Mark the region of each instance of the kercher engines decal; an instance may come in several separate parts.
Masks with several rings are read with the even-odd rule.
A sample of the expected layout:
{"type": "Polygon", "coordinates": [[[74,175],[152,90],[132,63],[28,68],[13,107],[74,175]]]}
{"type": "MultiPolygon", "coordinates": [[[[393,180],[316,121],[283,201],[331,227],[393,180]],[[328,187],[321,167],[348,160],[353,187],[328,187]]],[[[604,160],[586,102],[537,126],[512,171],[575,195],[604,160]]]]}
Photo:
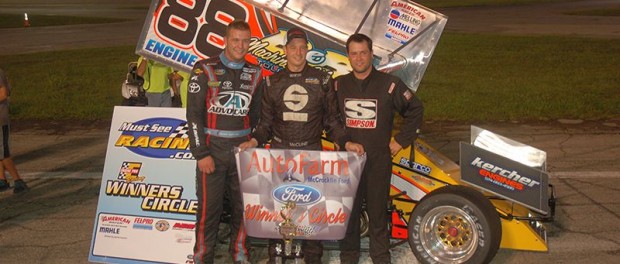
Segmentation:
{"type": "Polygon", "coordinates": [[[115,147],[120,147],[125,148],[139,155],[152,158],[169,159],[194,159],[189,149],[189,138],[187,134],[188,129],[186,121],[172,118],[151,118],[132,122],[124,122],[117,130],[122,132],[115,143],[115,147]]]}

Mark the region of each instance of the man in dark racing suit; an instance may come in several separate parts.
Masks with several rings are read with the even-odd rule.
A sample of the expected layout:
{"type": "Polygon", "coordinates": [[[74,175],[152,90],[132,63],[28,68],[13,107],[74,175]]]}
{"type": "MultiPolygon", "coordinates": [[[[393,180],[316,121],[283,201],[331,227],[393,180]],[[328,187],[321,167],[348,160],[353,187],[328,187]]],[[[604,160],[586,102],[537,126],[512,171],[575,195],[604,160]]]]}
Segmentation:
{"type": "MultiPolygon", "coordinates": [[[[271,147],[278,149],[289,149],[322,150],[321,139],[324,128],[331,140],[348,150],[363,154],[364,150],[361,145],[349,141],[339,115],[335,92],[332,85],[332,80],[329,74],[308,65],[306,61],[308,50],[307,34],[298,28],[293,28],[287,31],[287,41],[284,49],[287,59],[287,65],[285,70],[266,78],[261,107],[261,116],[260,121],[252,135],[252,139],[239,147],[243,149],[266,143],[271,139],[271,147]]],[[[320,263],[323,249],[320,241],[305,240],[303,247],[305,263],[311,264],[320,263]]],[[[275,258],[275,246],[278,240],[270,240],[269,253],[269,263],[273,263],[275,258]]]]}
{"type": "Polygon", "coordinates": [[[190,130],[190,149],[197,162],[196,192],[198,200],[196,234],[196,242],[194,246],[194,263],[214,263],[216,237],[223,207],[223,201],[225,190],[229,192],[232,210],[231,215],[231,238],[229,250],[235,263],[248,263],[248,245],[242,221],[243,207],[233,148],[248,140],[252,129],[258,121],[260,110],[260,91],[257,87],[262,78],[260,68],[247,63],[244,58],[248,51],[251,34],[249,25],[242,21],[234,21],[226,28],[225,41],[226,45],[224,50],[219,56],[199,61],[194,65],[188,86],[187,119],[190,130]]]}
{"type": "MultiPolygon", "coordinates": [[[[347,133],[353,141],[361,143],[367,152],[367,160],[363,170],[354,205],[351,215],[351,219],[359,218],[362,200],[365,199],[369,218],[369,226],[370,246],[369,253],[373,263],[391,263],[389,250],[390,246],[388,227],[387,201],[389,197],[392,164],[391,157],[404,147],[410,146],[416,138],[423,119],[423,106],[421,102],[409,88],[398,77],[377,71],[372,65],[372,40],[363,34],[354,34],[348,38],[346,45],[347,53],[353,72],[336,78],[334,86],[337,94],[340,110],[346,126],[347,133]],[[394,112],[398,112],[403,118],[403,123],[399,132],[391,142],[394,112]]],[[[360,254],[360,231],[359,221],[350,221],[345,238],[340,243],[341,252],[340,257],[341,263],[358,263],[360,254]]]]}

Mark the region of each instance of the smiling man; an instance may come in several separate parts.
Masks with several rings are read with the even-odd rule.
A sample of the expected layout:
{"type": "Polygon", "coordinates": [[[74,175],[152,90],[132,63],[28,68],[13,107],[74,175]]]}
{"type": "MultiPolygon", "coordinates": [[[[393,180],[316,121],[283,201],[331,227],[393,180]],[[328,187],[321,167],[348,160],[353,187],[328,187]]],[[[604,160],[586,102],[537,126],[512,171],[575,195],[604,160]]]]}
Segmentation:
{"type": "Polygon", "coordinates": [[[251,35],[249,24],[242,21],[234,21],[228,25],[224,39],[226,45],[224,50],[219,56],[199,61],[194,65],[188,86],[187,107],[187,119],[190,130],[190,149],[197,162],[196,194],[198,199],[196,235],[196,243],[194,247],[194,263],[214,263],[216,237],[223,208],[224,193],[228,191],[232,207],[230,252],[235,263],[247,263],[249,259],[246,234],[242,221],[243,207],[233,148],[248,140],[252,129],[258,120],[260,105],[260,91],[257,87],[262,78],[260,68],[245,61],[245,56],[248,52],[251,35]]]}
{"type": "MultiPolygon", "coordinates": [[[[423,106],[421,102],[409,88],[399,78],[389,74],[377,71],[373,66],[372,40],[368,36],[361,34],[354,34],[347,39],[346,46],[347,53],[353,72],[336,78],[334,86],[337,94],[340,110],[346,126],[347,133],[353,141],[360,142],[369,155],[363,170],[350,219],[359,219],[362,201],[366,200],[366,209],[369,217],[370,255],[373,263],[390,263],[390,245],[387,221],[388,217],[386,201],[388,200],[392,167],[391,156],[414,142],[422,122],[423,114],[423,106]],[[395,111],[403,117],[403,123],[399,132],[391,141],[394,115],[395,111]]],[[[350,221],[345,239],[341,241],[340,247],[341,251],[340,257],[341,263],[358,263],[360,254],[360,232],[359,221],[350,221]]]]}
{"type": "MultiPolygon", "coordinates": [[[[287,32],[284,49],[287,60],[286,69],[266,78],[262,100],[260,121],[252,135],[253,139],[239,146],[243,149],[266,143],[271,139],[271,147],[278,149],[289,149],[322,150],[321,137],[324,129],[327,133],[329,138],[340,146],[344,146],[347,150],[363,154],[363,146],[349,141],[340,118],[335,93],[330,75],[307,64],[306,58],[308,51],[308,39],[306,33],[299,28],[291,28],[287,32]]],[[[320,241],[305,240],[303,248],[304,252],[304,261],[309,264],[320,263],[323,249],[320,241]]],[[[271,240],[269,250],[269,263],[273,263],[275,259],[275,247],[276,241],[271,240]]]]}

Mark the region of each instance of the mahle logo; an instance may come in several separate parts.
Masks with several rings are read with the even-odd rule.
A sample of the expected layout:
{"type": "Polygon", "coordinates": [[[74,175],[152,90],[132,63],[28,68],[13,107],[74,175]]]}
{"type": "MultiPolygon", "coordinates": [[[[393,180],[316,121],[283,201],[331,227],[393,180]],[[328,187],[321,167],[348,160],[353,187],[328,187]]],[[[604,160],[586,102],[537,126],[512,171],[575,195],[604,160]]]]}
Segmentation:
{"type": "Polygon", "coordinates": [[[133,122],[123,122],[117,130],[122,132],[115,143],[115,147],[123,147],[139,155],[152,158],[169,159],[194,159],[189,149],[189,138],[187,132],[188,130],[186,121],[172,118],[150,118],[133,122]]]}

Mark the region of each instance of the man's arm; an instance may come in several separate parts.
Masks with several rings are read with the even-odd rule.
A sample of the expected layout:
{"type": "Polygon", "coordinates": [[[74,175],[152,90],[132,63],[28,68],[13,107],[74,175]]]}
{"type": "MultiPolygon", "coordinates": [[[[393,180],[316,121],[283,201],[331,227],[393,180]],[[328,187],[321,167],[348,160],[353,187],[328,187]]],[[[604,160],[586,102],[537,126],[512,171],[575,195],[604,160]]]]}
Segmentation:
{"type": "Polygon", "coordinates": [[[140,57],[138,60],[137,64],[138,64],[136,71],[136,75],[137,75],[144,78],[144,74],[146,70],[148,62],[148,60],[144,57],[140,57]]]}
{"type": "MultiPolygon", "coordinates": [[[[258,141],[255,137],[257,129],[257,127],[260,123],[262,119],[261,114],[262,116],[263,98],[263,94],[265,87],[265,80],[261,80],[259,84],[254,90],[250,107],[249,118],[250,116],[250,124],[253,130],[252,137],[251,139],[242,143],[238,146],[242,152],[243,151],[248,148],[253,148],[259,145],[258,141]]],[[[262,78],[261,74],[257,74],[257,78],[262,78]]]]}
{"type": "Polygon", "coordinates": [[[190,150],[196,160],[200,160],[210,155],[209,149],[206,143],[205,125],[206,107],[206,98],[208,87],[208,79],[202,68],[203,62],[197,62],[192,70],[188,87],[186,117],[188,123],[190,144],[190,150]]]}
{"type": "Polygon", "coordinates": [[[256,140],[258,145],[267,143],[271,139],[272,135],[273,125],[276,113],[274,100],[270,96],[268,89],[270,89],[270,77],[268,76],[261,84],[259,88],[261,90],[261,94],[260,117],[255,129],[252,134],[252,137],[256,140]]]}
{"type": "MultiPolygon", "coordinates": [[[[403,122],[399,133],[394,136],[395,142],[403,148],[408,147],[417,137],[422,124],[424,108],[422,103],[413,91],[412,91],[399,79],[396,84],[396,88],[392,97],[394,108],[403,118],[403,122]]],[[[389,147],[392,149],[392,142],[389,147]]],[[[395,154],[393,150],[391,154],[395,154]]]]}
{"type": "Polygon", "coordinates": [[[330,140],[337,143],[340,146],[346,146],[346,142],[350,141],[350,137],[346,133],[344,124],[340,116],[340,113],[337,95],[334,87],[334,83],[332,78],[326,75],[326,79],[322,80],[323,84],[323,89],[326,94],[326,101],[323,105],[324,109],[323,122],[324,127],[330,140]]]}

